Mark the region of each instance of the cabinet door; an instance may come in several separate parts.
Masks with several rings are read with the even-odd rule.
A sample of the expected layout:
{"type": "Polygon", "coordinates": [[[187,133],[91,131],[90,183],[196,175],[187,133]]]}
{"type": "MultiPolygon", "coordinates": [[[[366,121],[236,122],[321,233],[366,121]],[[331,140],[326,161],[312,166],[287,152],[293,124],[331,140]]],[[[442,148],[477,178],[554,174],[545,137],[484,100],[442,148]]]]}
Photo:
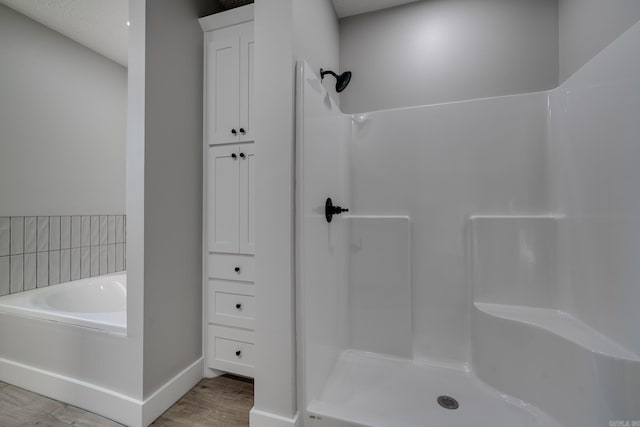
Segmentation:
{"type": "Polygon", "coordinates": [[[207,128],[207,142],[211,144],[230,143],[239,141],[239,89],[240,83],[239,72],[239,37],[233,37],[224,39],[210,41],[208,45],[206,70],[207,76],[207,128]]]}
{"type": "Polygon", "coordinates": [[[239,148],[240,166],[240,209],[239,243],[240,253],[251,254],[255,254],[255,158],[254,143],[240,144],[239,148]]]}
{"type": "Polygon", "coordinates": [[[240,36],[240,101],[240,115],[239,126],[244,132],[240,132],[240,141],[254,141],[253,128],[253,124],[254,116],[253,112],[254,96],[254,37],[253,28],[240,36]]]}
{"type": "Polygon", "coordinates": [[[240,177],[239,170],[240,164],[237,145],[227,146],[214,146],[209,147],[207,173],[207,218],[208,252],[217,252],[237,253],[239,248],[239,201],[240,177]]]}

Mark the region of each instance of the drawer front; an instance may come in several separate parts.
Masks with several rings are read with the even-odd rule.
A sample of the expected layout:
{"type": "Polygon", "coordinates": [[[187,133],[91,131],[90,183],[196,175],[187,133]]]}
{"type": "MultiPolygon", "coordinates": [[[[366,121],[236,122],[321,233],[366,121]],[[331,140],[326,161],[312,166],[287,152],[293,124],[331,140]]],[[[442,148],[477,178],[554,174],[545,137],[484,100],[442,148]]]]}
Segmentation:
{"type": "Polygon", "coordinates": [[[254,330],[255,326],[255,311],[253,285],[229,281],[215,280],[210,280],[208,290],[208,302],[207,306],[208,314],[208,322],[248,329],[254,330]]]}
{"type": "Polygon", "coordinates": [[[209,326],[209,335],[207,364],[209,368],[220,370],[246,376],[253,377],[254,373],[254,354],[253,333],[251,332],[230,328],[215,326],[209,326]]]}
{"type": "Polygon", "coordinates": [[[241,281],[253,282],[255,277],[254,270],[254,257],[251,255],[225,254],[217,253],[215,254],[209,254],[208,261],[208,274],[210,278],[214,278],[241,281]]]}

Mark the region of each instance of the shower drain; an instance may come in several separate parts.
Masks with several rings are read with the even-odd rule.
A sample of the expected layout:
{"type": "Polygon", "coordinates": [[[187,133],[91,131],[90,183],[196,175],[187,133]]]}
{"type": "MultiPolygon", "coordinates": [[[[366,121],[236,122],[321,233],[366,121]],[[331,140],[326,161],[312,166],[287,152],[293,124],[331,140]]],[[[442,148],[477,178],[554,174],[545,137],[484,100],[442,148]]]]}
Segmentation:
{"type": "Polygon", "coordinates": [[[459,405],[457,401],[457,400],[452,397],[444,395],[437,397],[437,401],[440,406],[446,409],[448,409],[453,410],[458,409],[459,405]]]}

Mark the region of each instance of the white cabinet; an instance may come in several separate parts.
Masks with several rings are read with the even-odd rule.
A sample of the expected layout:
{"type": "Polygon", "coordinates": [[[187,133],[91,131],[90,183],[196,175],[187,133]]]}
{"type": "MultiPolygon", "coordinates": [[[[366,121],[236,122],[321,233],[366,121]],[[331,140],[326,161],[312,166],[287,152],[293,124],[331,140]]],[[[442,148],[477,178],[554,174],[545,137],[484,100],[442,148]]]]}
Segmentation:
{"type": "Polygon", "coordinates": [[[254,236],[255,212],[254,202],[255,198],[255,154],[253,142],[248,144],[216,145],[208,147],[206,195],[207,209],[207,246],[209,252],[254,254],[255,250],[254,236]]]}
{"type": "Polygon", "coordinates": [[[206,375],[215,374],[211,370],[228,372],[252,377],[254,361],[255,294],[254,290],[255,216],[255,157],[253,127],[253,59],[254,49],[253,26],[253,4],[199,19],[205,36],[204,187],[204,261],[203,296],[206,302],[203,320],[206,344],[206,375]]]}
{"type": "Polygon", "coordinates": [[[253,110],[254,46],[253,23],[245,23],[209,32],[205,35],[206,49],[206,106],[205,127],[206,139],[209,144],[220,144],[249,141],[253,141],[253,110]]]}

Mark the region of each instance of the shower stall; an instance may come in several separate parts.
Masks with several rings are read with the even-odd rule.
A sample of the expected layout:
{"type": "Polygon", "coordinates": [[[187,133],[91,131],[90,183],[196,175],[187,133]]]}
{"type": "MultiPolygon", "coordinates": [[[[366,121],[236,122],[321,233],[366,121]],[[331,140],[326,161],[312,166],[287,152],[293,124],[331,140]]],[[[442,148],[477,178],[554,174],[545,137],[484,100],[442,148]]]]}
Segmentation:
{"type": "MultiPolygon", "coordinates": [[[[640,25],[636,25],[558,88],[551,91],[349,115],[342,113],[322,84],[318,73],[302,60],[297,64],[296,199],[296,244],[298,392],[302,425],[335,427],[492,426],[595,427],[640,420],[640,340],[629,327],[639,316],[624,303],[614,306],[585,272],[599,262],[612,276],[605,287],[617,297],[639,295],[631,262],[619,271],[621,250],[638,250],[638,239],[627,238],[624,243],[609,242],[610,254],[596,246],[621,217],[640,217],[638,205],[612,199],[606,221],[588,208],[589,197],[608,186],[583,188],[581,179],[596,179],[571,156],[580,155],[576,137],[590,139],[586,126],[605,128],[612,147],[639,156],[637,116],[640,112],[640,62],[631,53],[640,41],[640,25]],[[325,210],[328,197],[336,205],[350,209],[328,220],[325,210]],[[603,107],[616,108],[614,124],[603,107]]],[[[621,170],[606,183],[610,187],[623,177],[632,170],[621,170]]]]}

